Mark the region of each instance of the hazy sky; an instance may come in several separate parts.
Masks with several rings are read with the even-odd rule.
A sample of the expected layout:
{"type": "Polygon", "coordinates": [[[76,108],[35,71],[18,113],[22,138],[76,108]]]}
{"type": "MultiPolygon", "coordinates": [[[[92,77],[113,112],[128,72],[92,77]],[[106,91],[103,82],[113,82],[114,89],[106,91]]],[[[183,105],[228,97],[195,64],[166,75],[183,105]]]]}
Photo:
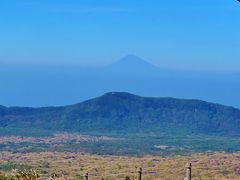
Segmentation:
{"type": "Polygon", "coordinates": [[[240,3],[235,0],[145,0],[34,0],[0,0],[0,63],[19,64],[69,64],[92,65],[102,65],[116,60],[127,54],[135,54],[158,66],[167,67],[189,69],[202,69],[236,71],[240,71],[240,3]]]}

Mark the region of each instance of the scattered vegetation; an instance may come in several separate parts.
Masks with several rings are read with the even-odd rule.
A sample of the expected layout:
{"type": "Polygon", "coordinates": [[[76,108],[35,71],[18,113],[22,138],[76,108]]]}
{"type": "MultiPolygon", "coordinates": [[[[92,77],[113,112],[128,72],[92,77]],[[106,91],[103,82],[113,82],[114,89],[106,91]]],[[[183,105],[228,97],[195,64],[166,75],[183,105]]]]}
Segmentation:
{"type": "Polygon", "coordinates": [[[24,164],[20,164],[11,162],[7,162],[5,163],[1,163],[0,166],[0,171],[10,171],[14,169],[16,169],[20,171],[28,171],[33,168],[29,165],[24,164]]]}
{"type": "Polygon", "coordinates": [[[20,178],[30,177],[34,180],[40,176],[40,179],[47,179],[51,177],[54,179],[82,179],[87,172],[89,173],[89,179],[94,180],[104,179],[105,180],[117,180],[115,179],[124,180],[136,180],[139,167],[143,167],[143,180],[152,179],[167,179],[171,180],[176,179],[182,179],[185,175],[185,164],[188,162],[192,162],[193,167],[192,171],[193,175],[193,180],[210,180],[214,179],[221,180],[240,180],[240,153],[234,153],[230,154],[224,153],[216,153],[194,154],[190,156],[175,156],[171,157],[149,156],[139,157],[117,156],[102,156],[79,153],[63,152],[65,153],[57,152],[49,152],[31,153],[23,154],[19,153],[1,152],[0,155],[0,163],[5,164],[10,161],[16,164],[22,163],[27,164],[37,170],[16,171],[14,172],[10,170],[3,171],[0,176],[0,180],[27,180],[20,178]]]}
{"type": "Polygon", "coordinates": [[[147,134],[121,135],[109,134],[108,136],[96,135],[86,135],[63,133],[61,134],[57,134],[47,137],[35,137],[13,136],[0,136],[0,150],[3,151],[19,152],[24,153],[48,151],[56,152],[62,152],[66,151],[75,152],[82,152],[100,155],[129,155],[133,156],[158,155],[164,156],[179,155],[188,155],[194,153],[199,153],[211,151],[218,152],[227,152],[231,153],[240,151],[240,139],[237,137],[228,137],[216,136],[196,135],[187,136],[173,135],[151,135],[147,134]]]}

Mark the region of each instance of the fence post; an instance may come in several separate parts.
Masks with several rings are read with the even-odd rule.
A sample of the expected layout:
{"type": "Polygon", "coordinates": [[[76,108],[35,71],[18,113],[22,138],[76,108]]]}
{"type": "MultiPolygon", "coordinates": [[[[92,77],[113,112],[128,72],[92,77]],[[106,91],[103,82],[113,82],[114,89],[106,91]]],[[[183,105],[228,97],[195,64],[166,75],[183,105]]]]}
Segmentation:
{"type": "Polygon", "coordinates": [[[88,173],[86,173],[84,177],[84,180],[88,180],[88,173]]]}
{"type": "Polygon", "coordinates": [[[191,163],[187,163],[186,167],[185,165],[186,169],[186,176],[185,180],[191,180],[192,176],[192,164],[191,163]]]}
{"type": "Polygon", "coordinates": [[[138,173],[138,180],[142,180],[142,168],[139,168],[138,173]]]}

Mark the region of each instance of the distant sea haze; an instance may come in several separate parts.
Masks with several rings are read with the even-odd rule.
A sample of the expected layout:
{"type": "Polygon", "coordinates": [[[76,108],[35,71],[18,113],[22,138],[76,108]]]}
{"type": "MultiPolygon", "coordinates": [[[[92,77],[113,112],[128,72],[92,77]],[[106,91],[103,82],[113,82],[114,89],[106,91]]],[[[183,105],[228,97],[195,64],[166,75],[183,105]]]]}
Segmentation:
{"type": "Polygon", "coordinates": [[[0,71],[0,78],[1,86],[0,90],[1,98],[0,104],[7,106],[30,106],[34,107],[49,106],[58,106],[76,103],[95,97],[105,93],[114,91],[127,92],[144,96],[159,97],[170,97],[192,99],[199,99],[211,102],[219,103],[240,108],[240,74],[220,73],[192,72],[164,69],[157,67],[134,55],[128,55],[115,63],[99,68],[56,67],[30,66],[18,66],[20,67],[7,66],[0,71]]]}

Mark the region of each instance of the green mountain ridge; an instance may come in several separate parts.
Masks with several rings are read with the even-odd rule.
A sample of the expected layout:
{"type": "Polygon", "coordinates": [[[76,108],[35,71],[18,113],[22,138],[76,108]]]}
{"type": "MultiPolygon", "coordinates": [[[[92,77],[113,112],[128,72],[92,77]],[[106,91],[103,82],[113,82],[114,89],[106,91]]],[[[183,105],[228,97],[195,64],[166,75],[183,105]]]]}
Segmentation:
{"type": "Polygon", "coordinates": [[[128,134],[137,133],[149,133],[160,134],[164,133],[171,134],[198,134],[232,136],[240,136],[240,110],[235,108],[207,102],[199,100],[192,100],[169,98],[158,98],[144,97],[122,92],[110,92],[102,96],[69,106],[57,107],[30,108],[24,107],[8,107],[0,106],[0,128],[7,130],[12,128],[29,130],[34,129],[46,131],[60,132],[65,131],[69,132],[92,133],[124,133],[128,134]]]}

